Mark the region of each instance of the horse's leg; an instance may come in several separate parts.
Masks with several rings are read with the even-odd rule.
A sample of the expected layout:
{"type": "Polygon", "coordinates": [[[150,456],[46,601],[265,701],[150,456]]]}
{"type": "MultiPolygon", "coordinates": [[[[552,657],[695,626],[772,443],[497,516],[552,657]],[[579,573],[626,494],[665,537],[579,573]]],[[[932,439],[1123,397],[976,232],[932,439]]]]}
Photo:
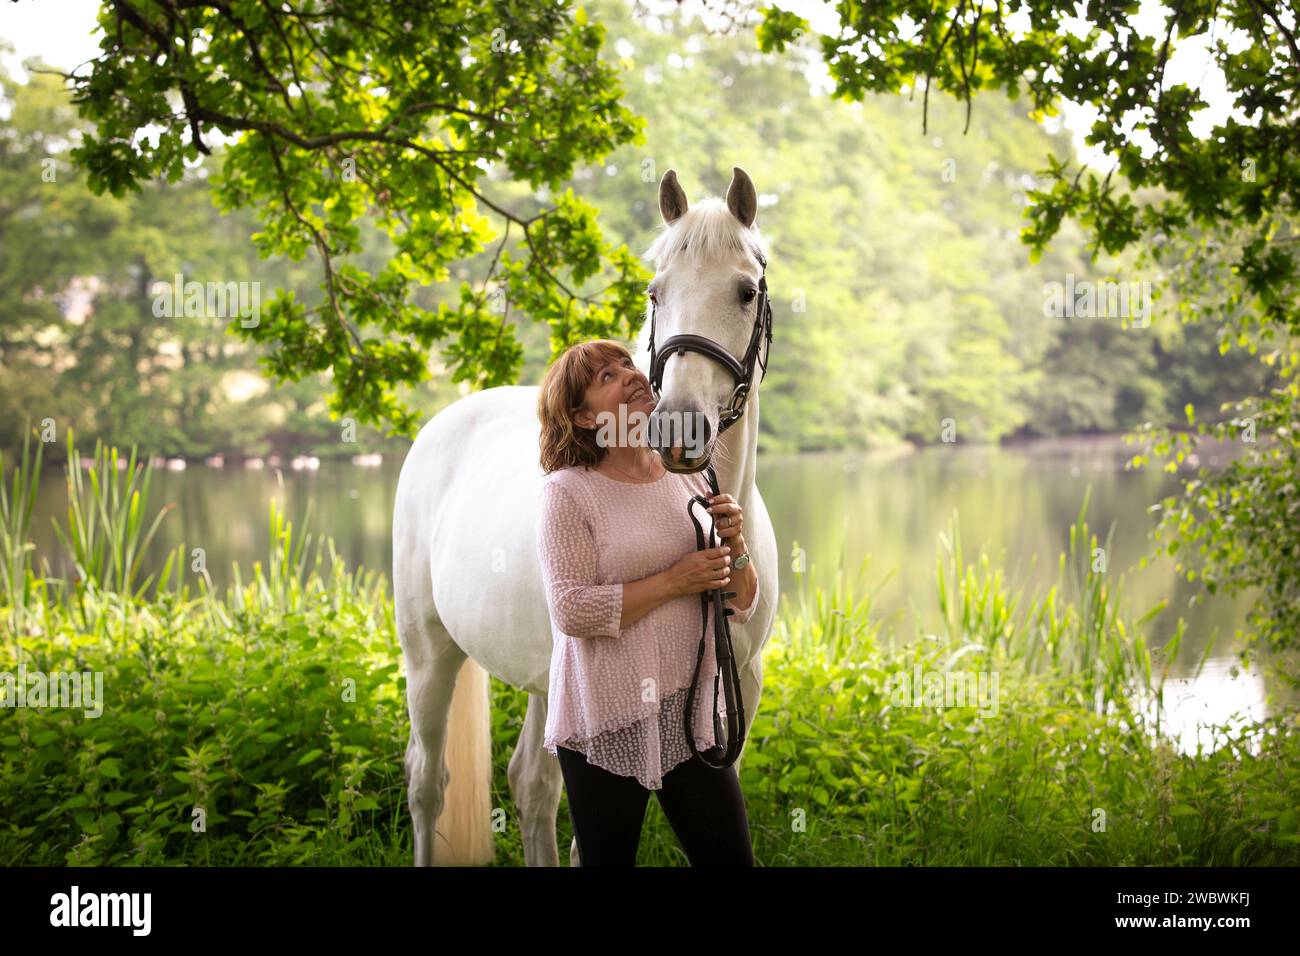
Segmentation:
{"type": "Polygon", "coordinates": [[[526,866],[558,866],[556,821],[563,783],[559,761],[543,748],[543,741],[547,712],[546,696],[530,693],[522,732],[508,765],[508,780],[519,817],[526,866]]]}
{"type": "Polygon", "coordinates": [[[401,632],[407,667],[407,699],[411,730],[405,761],[409,808],[412,816],[415,866],[434,866],[436,823],[443,810],[449,774],[445,759],[449,712],[457,676],[466,656],[454,643],[445,628],[435,620],[428,620],[416,628],[413,623],[401,632]]]}
{"type": "Polygon", "coordinates": [[[448,718],[458,673],[466,658],[439,619],[433,597],[428,556],[418,542],[412,522],[396,522],[394,530],[394,606],[396,626],[406,665],[406,695],[411,729],[405,759],[408,804],[412,817],[415,866],[432,866],[434,861],[436,822],[443,809],[449,771],[445,763],[448,718]]]}

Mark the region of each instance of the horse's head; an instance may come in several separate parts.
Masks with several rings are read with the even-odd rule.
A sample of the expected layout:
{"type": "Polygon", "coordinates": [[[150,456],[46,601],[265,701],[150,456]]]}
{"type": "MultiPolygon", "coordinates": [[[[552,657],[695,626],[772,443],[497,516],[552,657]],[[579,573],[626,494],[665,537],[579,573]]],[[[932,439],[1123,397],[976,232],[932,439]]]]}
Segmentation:
{"type": "Polygon", "coordinates": [[[639,354],[658,400],[651,418],[651,437],[668,470],[680,473],[698,472],[709,465],[721,432],[739,418],[749,394],[757,388],[761,376],[754,371],[766,365],[766,345],[771,339],[771,313],[765,284],[766,243],[754,226],[758,198],[750,177],[739,167],[735,167],[725,201],[708,197],[691,208],[672,168],[666,172],[659,185],[659,207],[666,227],[645,252],[657,272],[647,290],[649,301],[639,354]]]}

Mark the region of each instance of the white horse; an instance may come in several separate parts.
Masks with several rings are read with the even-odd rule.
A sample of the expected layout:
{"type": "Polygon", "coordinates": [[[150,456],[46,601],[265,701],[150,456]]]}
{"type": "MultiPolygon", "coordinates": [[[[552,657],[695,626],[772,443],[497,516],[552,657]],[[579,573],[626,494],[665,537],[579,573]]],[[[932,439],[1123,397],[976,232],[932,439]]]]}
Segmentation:
{"type": "MultiPolygon", "coordinates": [[[[536,387],[506,386],[472,393],[437,413],[419,432],[401,468],[394,508],[393,560],[396,624],[405,659],[411,733],[405,759],[416,865],[478,865],[494,860],[493,834],[505,818],[505,809],[491,807],[490,699],[488,673],[530,694],[522,733],[508,765],[508,781],[518,813],[526,866],[558,866],[556,820],[563,784],[559,761],[543,748],[552,640],[549,614],[536,547],[536,520],[541,482],[536,387]]],[[[659,185],[659,206],[666,226],[645,254],[655,267],[655,340],[686,332],[704,336],[741,358],[755,320],[755,301],[745,299],[763,273],[754,251],[766,252],[765,242],[753,226],[758,197],[747,173],[735,166],[725,202],[711,197],[690,208],[672,169],[659,185]]],[[[759,605],[746,625],[730,624],[748,732],[758,709],[762,681],[761,654],[775,614],[778,583],[776,540],[755,478],[759,420],[758,373],[741,419],[719,436],[719,416],[736,384],[719,361],[690,350],[666,360],[657,412],[702,413],[709,425],[705,456],[714,463],[721,492],[731,494],[743,508],[747,544],[759,577],[759,605]]],[[[649,321],[640,330],[634,362],[649,375],[649,321]]],[[[658,449],[670,470],[683,471],[676,449],[658,449]]],[[[712,693],[712,677],[701,673],[699,693],[712,693]]],[[[664,515],[664,520],[688,521],[684,499],[681,515],[664,515]]],[[[569,862],[578,866],[576,839],[569,862]]]]}

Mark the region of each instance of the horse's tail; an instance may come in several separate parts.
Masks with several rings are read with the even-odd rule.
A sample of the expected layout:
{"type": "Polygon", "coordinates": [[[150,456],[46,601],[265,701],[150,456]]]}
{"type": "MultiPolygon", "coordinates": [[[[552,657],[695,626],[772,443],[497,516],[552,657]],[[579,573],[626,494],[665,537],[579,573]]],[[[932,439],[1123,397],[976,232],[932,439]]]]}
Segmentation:
{"type": "Polygon", "coordinates": [[[492,772],[491,747],[490,681],[488,673],[470,657],[466,657],[457,677],[448,719],[445,756],[449,777],[443,809],[435,825],[437,848],[434,857],[436,866],[476,866],[492,863],[495,855],[491,815],[491,790],[492,772]]]}

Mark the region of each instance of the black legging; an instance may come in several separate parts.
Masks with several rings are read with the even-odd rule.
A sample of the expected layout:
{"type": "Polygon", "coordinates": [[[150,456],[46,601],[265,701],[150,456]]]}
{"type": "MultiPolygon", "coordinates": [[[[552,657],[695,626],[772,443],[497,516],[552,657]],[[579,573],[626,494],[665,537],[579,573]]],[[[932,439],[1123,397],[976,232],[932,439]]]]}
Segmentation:
{"type": "MultiPolygon", "coordinates": [[[[721,771],[707,766],[694,756],[664,774],[662,788],[654,792],[692,866],[754,866],[746,808],[734,765],[721,771]]],[[[589,763],[582,753],[557,745],[581,866],[634,866],[650,790],[633,777],[621,776],[589,763]]]]}

